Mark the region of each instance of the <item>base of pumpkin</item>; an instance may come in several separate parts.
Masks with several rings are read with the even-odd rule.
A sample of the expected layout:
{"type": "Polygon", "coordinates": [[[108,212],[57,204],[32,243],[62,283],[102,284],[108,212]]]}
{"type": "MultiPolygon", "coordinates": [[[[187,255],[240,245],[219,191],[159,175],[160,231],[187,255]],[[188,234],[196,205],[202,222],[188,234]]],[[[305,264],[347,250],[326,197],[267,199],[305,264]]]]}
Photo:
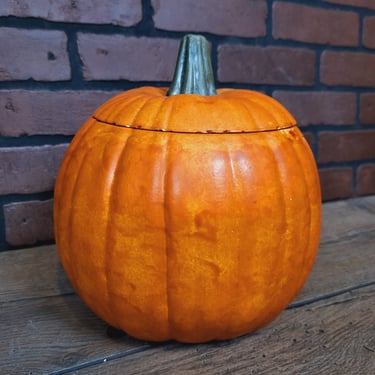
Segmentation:
{"type": "Polygon", "coordinates": [[[116,328],[109,325],[107,327],[106,333],[109,338],[114,339],[119,339],[127,335],[124,331],[121,330],[116,328]]]}
{"type": "MultiPolygon", "coordinates": [[[[130,336],[125,332],[120,329],[114,327],[109,325],[107,325],[106,332],[106,334],[110,339],[117,340],[124,338],[126,336],[139,341],[144,341],[130,336]]],[[[236,338],[238,338],[255,332],[250,332],[248,333],[243,333],[245,334],[230,339],[222,340],[213,340],[210,342],[214,342],[219,344],[224,345],[223,343],[230,341],[236,338]]],[[[188,343],[181,343],[184,344],[190,344],[188,343]]],[[[170,340],[170,342],[171,342],[175,340],[170,340]]]]}

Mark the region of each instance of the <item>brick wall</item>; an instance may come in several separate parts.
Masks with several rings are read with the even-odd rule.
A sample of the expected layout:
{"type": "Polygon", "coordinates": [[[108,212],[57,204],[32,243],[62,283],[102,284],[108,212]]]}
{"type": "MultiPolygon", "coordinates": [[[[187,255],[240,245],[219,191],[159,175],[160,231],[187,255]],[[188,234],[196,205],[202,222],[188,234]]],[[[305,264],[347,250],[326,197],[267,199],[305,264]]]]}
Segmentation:
{"type": "Polygon", "coordinates": [[[171,78],[180,38],[188,31],[205,34],[212,44],[214,65],[218,87],[234,87],[260,90],[280,100],[296,117],[312,148],[319,166],[324,201],[375,193],[375,0],[280,1],[260,0],[102,0],[0,0],[0,250],[15,248],[53,241],[52,218],[52,202],[55,177],[65,150],[75,132],[98,105],[117,92],[142,85],[167,85],[171,78]]]}

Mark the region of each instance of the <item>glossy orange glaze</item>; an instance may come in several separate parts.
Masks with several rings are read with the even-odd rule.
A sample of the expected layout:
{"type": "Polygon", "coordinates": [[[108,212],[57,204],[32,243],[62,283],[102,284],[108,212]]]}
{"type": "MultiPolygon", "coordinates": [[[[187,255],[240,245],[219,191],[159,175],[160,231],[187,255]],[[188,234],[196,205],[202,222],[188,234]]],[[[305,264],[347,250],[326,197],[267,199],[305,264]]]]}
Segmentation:
{"type": "Polygon", "coordinates": [[[77,134],[66,154],[56,182],[54,215],[57,247],[65,270],[78,294],[93,311],[110,324],[140,339],[159,341],[174,339],[184,342],[202,342],[217,339],[227,339],[253,331],[274,319],[293,299],[307,279],[316,255],[320,234],[321,201],[318,175],[313,156],[294,120],[280,104],[261,94],[247,104],[238,104],[245,102],[248,94],[240,90],[233,102],[219,97],[227,94],[235,97],[234,90],[224,90],[217,97],[203,97],[195,95],[179,95],[165,99],[162,89],[145,88],[141,95],[121,94],[100,108],[88,121],[77,134]],[[215,134],[203,134],[212,129],[215,134]],[[235,132],[226,135],[223,130],[235,132]]]}

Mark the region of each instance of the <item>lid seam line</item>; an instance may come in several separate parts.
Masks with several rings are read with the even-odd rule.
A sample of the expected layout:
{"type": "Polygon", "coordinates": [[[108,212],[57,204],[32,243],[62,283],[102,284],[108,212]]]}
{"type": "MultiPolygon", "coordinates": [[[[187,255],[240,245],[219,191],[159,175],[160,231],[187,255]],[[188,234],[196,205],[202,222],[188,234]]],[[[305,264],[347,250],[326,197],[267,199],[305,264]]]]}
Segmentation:
{"type": "Polygon", "coordinates": [[[230,134],[250,134],[254,133],[275,132],[281,130],[285,130],[293,128],[297,126],[297,124],[288,125],[288,126],[271,129],[255,130],[232,130],[216,131],[212,130],[200,131],[187,131],[168,129],[150,129],[144,128],[140,126],[119,124],[114,122],[105,121],[100,119],[95,116],[91,117],[98,122],[108,125],[113,126],[143,131],[160,132],[166,133],[195,134],[218,134],[216,135],[223,134],[223,135],[230,134]]]}

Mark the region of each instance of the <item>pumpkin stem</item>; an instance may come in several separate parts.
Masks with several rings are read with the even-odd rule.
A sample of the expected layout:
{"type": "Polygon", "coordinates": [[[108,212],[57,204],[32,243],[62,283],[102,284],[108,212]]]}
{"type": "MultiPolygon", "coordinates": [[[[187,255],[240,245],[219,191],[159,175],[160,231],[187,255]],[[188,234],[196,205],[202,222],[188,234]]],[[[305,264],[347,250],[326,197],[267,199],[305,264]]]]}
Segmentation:
{"type": "Polygon", "coordinates": [[[187,34],[182,40],[180,46],[173,80],[167,96],[182,94],[194,94],[206,96],[217,95],[215,87],[214,78],[211,60],[210,46],[206,38],[200,35],[187,34]]]}

